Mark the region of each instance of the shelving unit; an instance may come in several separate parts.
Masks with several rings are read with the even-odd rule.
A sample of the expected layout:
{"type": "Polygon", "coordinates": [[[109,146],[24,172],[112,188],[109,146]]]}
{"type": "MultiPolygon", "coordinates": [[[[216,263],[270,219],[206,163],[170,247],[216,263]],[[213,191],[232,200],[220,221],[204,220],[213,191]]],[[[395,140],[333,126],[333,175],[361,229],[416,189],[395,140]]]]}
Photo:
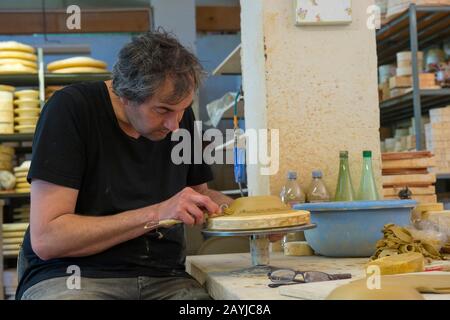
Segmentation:
{"type": "MultiPolygon", "coordinates": [[[[411,107],[414,101],[413,92],[409,92],[409,93],[383,101],[380,105],[380,116],[382,125],[388,124],[413,117],[414,113],[411,107]]],[[[419,94],[421,99],[421,114],[426,114],[431,108],[442,107],[450,104],[450,91],[449,87],[444,89],[428,90],[419,90],[419,94]]]]}
{"type": "MultiPolygon", "coordinates": [[[[42,48],[37,49],[39,70],[37,74],[4,74],[0,75],[0,84],[10,85],[17,87],[38,87],[40,92],[41,108],[44,104],[45,92],[45,86],[58,85],[66,85],[83,82],[92,81],[104,81],[111,78],[111,73],[102,73],[94,74],[90,73],[76,74],[65,74],[45,73],[44,68],[42,48]]],[[[15,206],[28,203],[30,199],[30,193],[17,193],[13,191],[0,191],[0,201],[4,206],[0,221],[3,223],[8,215],[8,211],[12,216],[12,210],[15,206]]],[[[17,154],[31,153],[31,144],[23,145],[33,141],[34,133],[15,133],[13,134],[0,134],[0,143],[9,142],[17,142],[20,144],[15,148],[17,154]]],[[[8,256],[2,255],[1,240],[0,242],[0,278],[3,278],[3,271],[4,267],[12,267],[15,265],[17,256],[8,256]]],[[[3,287],[0,280],[0,300],[2,299],[3,287]]],[[[2,232],[0,229],[0,241],[2,237],[2,232]]]]}
{"type": "MultiPolygon", "coordinates": [[[[111,75],[110,73],[102,73],[96,74],[92,73],[86,74],[65,74],[45,73],[44,76],[46,85],[65,85],[82,82],[89,81],[102,81],[110,79],[111,75]]],[[[6,75],[2,74],[0,77],[0,83],[2,84],[14,86],[39,86],[39,79],[38,74],[20,74],[6,75]]]]}
{"type": "Polygon", "coordinates": [[[442,41],[450,36],[450,6],[417,6],[414,4],[410,4],[409,9],[386,23],[381,29],[377,31],[377,41],[378,61],[379,65],[390,63],[395,60],[395,54],[400,51],[407,50],[412,52],[413,83],[412,92],[384,101],[380,105],[380,116],[382,124],[390,123],[409,118],[414,115],[416,142],[416,149],[422,151],[425,147],[421,134],[423,125],[421,119],[422,114],[432,108],[443,107],[450,102],[450,89],[432,90],[421,90],[419,87],[419,74],[417,66],[417,53],[420,48],[425,48],[431,45],[442,41]]]}

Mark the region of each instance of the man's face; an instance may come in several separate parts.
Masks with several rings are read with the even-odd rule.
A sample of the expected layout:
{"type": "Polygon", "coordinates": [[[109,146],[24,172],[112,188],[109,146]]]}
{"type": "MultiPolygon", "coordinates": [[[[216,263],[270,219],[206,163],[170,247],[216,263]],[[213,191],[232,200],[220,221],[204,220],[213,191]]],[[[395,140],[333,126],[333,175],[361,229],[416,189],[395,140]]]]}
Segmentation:
{"type": "Polygon", "coordinates": [[[175,104],[170,104],[164,101],[168,101],[173,91],[173,86],[171,81],[167,80],[161,88],[157,90],[153,97],[138,105],[127,103],[124,104],[124,109],[127,117],[133,127],[139,134],[152,141],[158,141],[163,140],[169,133],[178,129],[185,110],[192,105],[194,94],[193,90],[184,98],[175,104]]]}

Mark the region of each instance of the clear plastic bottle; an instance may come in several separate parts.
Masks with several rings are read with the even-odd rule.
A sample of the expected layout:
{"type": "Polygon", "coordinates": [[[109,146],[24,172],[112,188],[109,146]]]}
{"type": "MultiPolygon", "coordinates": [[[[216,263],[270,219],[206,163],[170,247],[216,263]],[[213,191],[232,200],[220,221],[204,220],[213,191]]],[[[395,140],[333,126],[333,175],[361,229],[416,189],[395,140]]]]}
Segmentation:
{"type": "Polygon", "coordinates": [[[340,151],[340,164],[338,180],[335,197],[335,201],[353,201],[356,199],[354,190],[350,174],[348,156],[348,151],[340,151]]]}
{"type": "Polygon", "coordinates": [[[378,200],[380,199],[374,177],[373,173],[372,162],[372,152],[367,150],[363,152],[363,163],[361,179],[360,184],[357,195],[357,200],[378,200]]]}
{"type": "Polygon", "coordinates": [[[318,202],[326,202],[330,201],[330,195],[322,179],[323,176],[321,171],[320,170],[316,170],[312,172],[312,181],[307,193],[306,198],[307,202],[313,203],[318,202]]]}
{"type": "Polygon", "coordinates": [[[286,204],[292,206],[298,203],[305,203],[305,194],[297,181],[297,173],[293,171],[289,171],[287,176],[287,180],[285,184],[282,188],[280,195],[282,201],[286,204]]]}
{"type": "MultiPolygon", "coordinates": [[[[304,193],[297,180],[297,173],[293,171],[289,171],[287,175],[287,180],[285,184],[282,188],[280,195],[282,201],[286,204],[290,205],[291,207],[296,204],[301,203],[305,203],[306,199],[305,193],[304,193]]],[[[286,242],[295,241],[305,241],[304,232],[296,232],[294,233],[287,233],[283,238],[281,242],[282,248],[286,242]]]]}

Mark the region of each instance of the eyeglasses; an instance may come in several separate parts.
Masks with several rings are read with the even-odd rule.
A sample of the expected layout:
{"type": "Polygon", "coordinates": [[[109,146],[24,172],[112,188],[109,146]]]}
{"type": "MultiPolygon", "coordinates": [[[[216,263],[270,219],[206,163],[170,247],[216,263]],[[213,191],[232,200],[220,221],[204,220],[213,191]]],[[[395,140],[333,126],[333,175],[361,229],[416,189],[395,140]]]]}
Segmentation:
{"type": "Polygon", "coordinates": [[[291,269],[275,269],[268,273],[269,279],[273,282],[268,285],[269,287],[274,288],[284,285],[288,285],[302,283],[306,283],[315,282],[336,280],[345,279],[350,279],[352,275],[348,273],[342,274],[328,274],[323,272],[315,271],[298,271],[291,269]]]}

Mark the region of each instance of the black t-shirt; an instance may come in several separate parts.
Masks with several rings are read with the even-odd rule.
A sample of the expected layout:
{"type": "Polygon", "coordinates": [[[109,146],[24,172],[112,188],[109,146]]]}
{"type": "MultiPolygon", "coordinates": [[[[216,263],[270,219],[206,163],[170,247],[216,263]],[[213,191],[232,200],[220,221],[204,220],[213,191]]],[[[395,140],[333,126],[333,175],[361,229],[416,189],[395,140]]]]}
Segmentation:
{"type": "MultiPolygon", "coordinates": [[[[172,147],[179,143],[171,140],[171,133],[163,140],[155,142],[142,137],[135,139],[127,135],[120,127],[112,106],[107,88],[104,82],[94,82],[68,86],[56,92],[44,107],[37,126],[33,144],[33,154],[28,180],[38,179],[79,190],[75,213],[88,216],[104,216],[144,207],[164,201],[188,186],[198,185],[212,180],[212,172],[207,164],[174,164],[171,160],[172,147]]],[[[24,254],[29,264],[20,282],[17,294],[19,299],[26,289],[43,280],[56,277],[68,276],[67,269],[70,265],[80,266],[81,276],[97,278],[118,277],[185,275],[185,244],[183,223],[167,229],[159,229],[163,236],[160,240],[156,232],[150,232],[145,235],[117,245],[103,252],[88,257],[54,259],[43,261],[34,252],[31,246],[29,229],[26,233],[23,246],[24,254]]],[[[180,127],[189,130],[194,138],[194,115],[192,109],[188,107],[180,123],[180,127]]]]}

